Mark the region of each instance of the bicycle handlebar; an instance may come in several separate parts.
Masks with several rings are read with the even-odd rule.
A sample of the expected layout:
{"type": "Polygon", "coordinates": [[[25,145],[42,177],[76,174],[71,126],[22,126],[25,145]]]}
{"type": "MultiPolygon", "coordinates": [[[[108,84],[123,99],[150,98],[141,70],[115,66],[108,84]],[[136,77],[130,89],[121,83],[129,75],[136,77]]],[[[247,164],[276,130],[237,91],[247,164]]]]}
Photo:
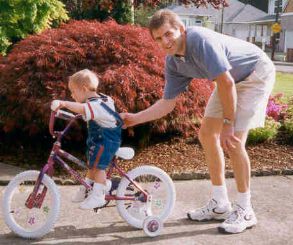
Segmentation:
{"type": "Polygon", "coordinates": [[[49,126],[49,130],[50,134],[54,137],[57,137],[58,135],[54,130],[55,119],[56,117],[64,120],[70,121],[70,123],[76,119],[83,117],[79,114],[75,114],[62,110],[59,109],[58,111],[51,111],[49,126]]]}

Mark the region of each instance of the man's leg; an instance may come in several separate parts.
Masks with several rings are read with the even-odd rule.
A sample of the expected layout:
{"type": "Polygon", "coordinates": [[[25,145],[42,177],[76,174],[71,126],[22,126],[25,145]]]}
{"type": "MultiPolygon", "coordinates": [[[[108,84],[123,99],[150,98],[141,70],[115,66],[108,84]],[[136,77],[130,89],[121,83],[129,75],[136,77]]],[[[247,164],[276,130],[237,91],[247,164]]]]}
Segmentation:
{"type": "Polygon", "coordinates": [[[218,118],[205,117],[202,123],[199,134],[199,139],[204,149],[205,155],[209,170],[211,180],[212,184],[212,194],[211,199],[207,205],[201,208],[188,212],[187,215],[189,219],[198,221],[202,221],[214,219],[222,220],[226,218],[229,214],[231,210],[231,205],[228,199],[227,191],[225,181],[225,165],[223,151],[220,145],[220,135],[222,128],[223,120],[218,118]]]}
{"type": "Polygon", "coordinates": [[[199,139],[204,150],[206,161],[208,165],[211,181],[213,185],[223,185],[225,181],[224,173],[224,169],[225,165],[223,151],[220,145],[220,135],[222,128],[223,120],[218,118],[204,118],[199,132],[199,139]]]}
{"type": "Polygon", "coordinates": [[[235,136],[240,139],[241,142],[239,144],[235,144],[235,148],[233,149],[229,149],[228,153],[233,167],[235,180],[236,182],[238,192],[243,193],[249,191],[250,187],[250,161],[247,152],[245,148],[245,144],[247,139],[248,131],[245,131],[241,132],[235,132],[235,136]]]}
{"type": "Polygon", "coordinates": [[[243,131],[241,132],[235,132],[235,136],[240,139],[240,143],[236,144],[234,149],[229,149],[228,152],[233,168],[234,172],[234,177],[236,182],[237,188],[238,194],[237,192],[236,204],[231,214],[228,219],[219,226],[219,231],[227,233],[239,233],[257,224],[257,220],[251,205],[250,194],[250,161],[247,152],[245,148],[246,138],[247,140],[248,131],[243,131]]]}

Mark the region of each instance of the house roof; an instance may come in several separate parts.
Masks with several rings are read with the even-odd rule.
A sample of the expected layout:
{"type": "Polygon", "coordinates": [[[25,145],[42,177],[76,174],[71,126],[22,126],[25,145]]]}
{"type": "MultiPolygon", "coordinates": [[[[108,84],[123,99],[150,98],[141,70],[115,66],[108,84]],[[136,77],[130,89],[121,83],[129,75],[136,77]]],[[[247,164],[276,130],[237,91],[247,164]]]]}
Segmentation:
{"type": "MultiPolygon", "coordinates": [[[[258,21],[260,19],[265,18],[269,15],[267,13],[252,6],[248,4],[244,4],[237,0],[229,0],[229,6],[224,8],[224,23],[241,23],[258,21]]],[[[222,11],[214,8],[208,4],[208,7],[201,6],[201,7],[190,6],[178,5],[172,5],[167,8],[182,16],[208,16],[216,22],[220,20],[222,11]]]]}
{"type": "MultiPolygon", "coordinates": [[[[224,21],[227,22],[237,23],[244,22],[252,22],[259,19],[266,17],[268,14],[265,12],[254,7],[254,6],[248,4],[244,5],[242,7],[237,13],[235,11],[235,15],[230,18],[224,21]]],[[[231,5],[231,7],[230,11],[234,11],[231,5]]],[[[236,2],[239,2],[235,0],[233,0],[236,2]]]]}
{"type": "Polygon", "coordinates": [[[268,15],[258,19],[256,21],[260,22],[261,21],[267,22],[271,21],[275,21],[276,17],[276,15],[274,14],[272,15],[268,15]]]}
{"type": "Polygon", "coordinates": [[[284,7],[284,13],[288,13],[292,12],[293,6],[293,0],[288,0],[284,7]]]}

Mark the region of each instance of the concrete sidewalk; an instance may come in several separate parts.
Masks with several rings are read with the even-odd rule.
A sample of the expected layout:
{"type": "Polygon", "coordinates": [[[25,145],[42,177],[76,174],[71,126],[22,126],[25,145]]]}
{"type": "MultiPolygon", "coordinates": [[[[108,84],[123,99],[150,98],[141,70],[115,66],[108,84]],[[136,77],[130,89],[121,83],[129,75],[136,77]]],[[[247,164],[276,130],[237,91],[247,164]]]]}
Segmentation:
{"type": "MultiPolygon", "coordinates": [[[[78,204],[71,203],[70,198],[77,191],[78,186],[58,186],[61,193],[61,208],[58,221],[56,223],[53,230],[40,240],[28,240],[22,239],[14,235],[3,222],[1,208],[0,212],[0,244],[13,244],[17,245],[30,244],[99,244],[103,245],[130,244],[155,244],[182,245],[205,244],[216,245],[220,244],[231,245],[247,245],[251,244],[260,245],[281,245],[292,244],[293,238],[292,228],[293,226],[293,215],[292,211],[293,203],[293,176],[270,176],[266,177],[253,177],[251,182],[252,190],[252,200],[258,221],[257,226],[240,234],[232,235],[219,234],[216,227],[220,224],[215,222],[194,222],[186,219],[186,212],[190,210],[205,204],[209,197],[210,189],[210,182],[206,180],[175,181],[176,193],[177,193],[176,204],[172,214],[164,224],[164,228],[160,236],[153,238],[146,237],[142,230],[138,230],[130,226],[119,216],[114,202],[111,202],[109,207],[103,209],[98,215],[92,211],[79,210],[78,204]]],[[[231,201],[235,201],[236,193],[234,179],[228,179],[227,182],[228,193],[231,201]]],[[[0,186],[0,200],[2,197],[5,186],[0,186]]]]}
{"type": "Polygon", "coordinates": [[[286,62],[274,61],[274,62],[276,69],[277,72],[292,73],[293,73],[293,63],[286,62]]]}
{"type": "MultiPolygon", "coordinates": [[[[0,186],[7,185],[12,178],[19,173],[20,173],[27,170],[27,169],[22,168],[0,162],[0,186]]],[[[76,183],[71,179],[65,178],[67,179],[56,177],[54,176],[53,178],[56,183],[58,184],[67,185],[71,185],[76,183]]],[[[40,169],[42,168],[38,169],[36,170],[38,171],[42,170],[40,169]]]]}
{"type": "Polygon", "coordinates": [[[293,62],[288,62],[278,61],[274,61],[272,62],[276,65],[283,66],[293,66],[293,62]]]}
{"type": "Polygon", "coordinates": [[[17,174],[21,172],[25,171],[25,169],[11,165],[2,163],[0,161],[0,185],[7,185],[10,180],[17,174]]]}

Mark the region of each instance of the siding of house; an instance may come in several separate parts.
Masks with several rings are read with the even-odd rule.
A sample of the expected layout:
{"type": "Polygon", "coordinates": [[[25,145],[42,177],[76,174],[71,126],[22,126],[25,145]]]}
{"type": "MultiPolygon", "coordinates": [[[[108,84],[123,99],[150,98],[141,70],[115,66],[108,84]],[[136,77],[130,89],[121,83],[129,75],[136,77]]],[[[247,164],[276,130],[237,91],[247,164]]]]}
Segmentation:
{"type": "Polygon", "coordinates": [[[293,30],[293,13],[292,11],[292,15],[283,15],[281,19],[281,25],[283,30],[293,30]]]}
{"type": "Polygon", "coordinates": [[[293,12],[293,0],[289,0],[288,5],[287,4],[286,8],[284,12],[286,13],[293,12]]]}
{"type": "MultiPolygon", "coordinates": [[[[229,0],[229,7],[224,9],[224,16],[223,33],[241,39],[256,43],[264,49],[266,45],[271,45],[271,35],[272,37],[271,27],[274,22],[275,17],[248,4],[246,5],[236,0],[229,0]]],[[[186,26],[198,25],[202,25],[216,31],[220,31],[221,15],[222,11],[210,7],[208,8],[203,8],[187,7],[173,5],[169,8],[177,13],[184,22],[186,26]],[[199,21],[203,21],[200,24],[199,21]]],[[[276,48],[279,51],[285,51],[289,47],[291,48],[292,39],[293,23],[293,15],[288,18],[285,16],[280,16],[281,23],[283,30],[280,34],[280,41],[276,48]]],[[[293,0],[289,0],[288,5],[286,0],[282,0],[283,7],[286,7],[285,11],[289,11],[293,6],[293,0]]],[[[271,11],[272,11],[276,0],[269,0],[271,11]]]]}
{"type": "Polygon", "coordinates": [[[282,33],[284,41],[282,47],[285,52],[286,52],[288,48],[292,49],[293,47],[293,0],[289,0],[289,1],[284,11],[284,13],[281,18],[282,33]]]}

